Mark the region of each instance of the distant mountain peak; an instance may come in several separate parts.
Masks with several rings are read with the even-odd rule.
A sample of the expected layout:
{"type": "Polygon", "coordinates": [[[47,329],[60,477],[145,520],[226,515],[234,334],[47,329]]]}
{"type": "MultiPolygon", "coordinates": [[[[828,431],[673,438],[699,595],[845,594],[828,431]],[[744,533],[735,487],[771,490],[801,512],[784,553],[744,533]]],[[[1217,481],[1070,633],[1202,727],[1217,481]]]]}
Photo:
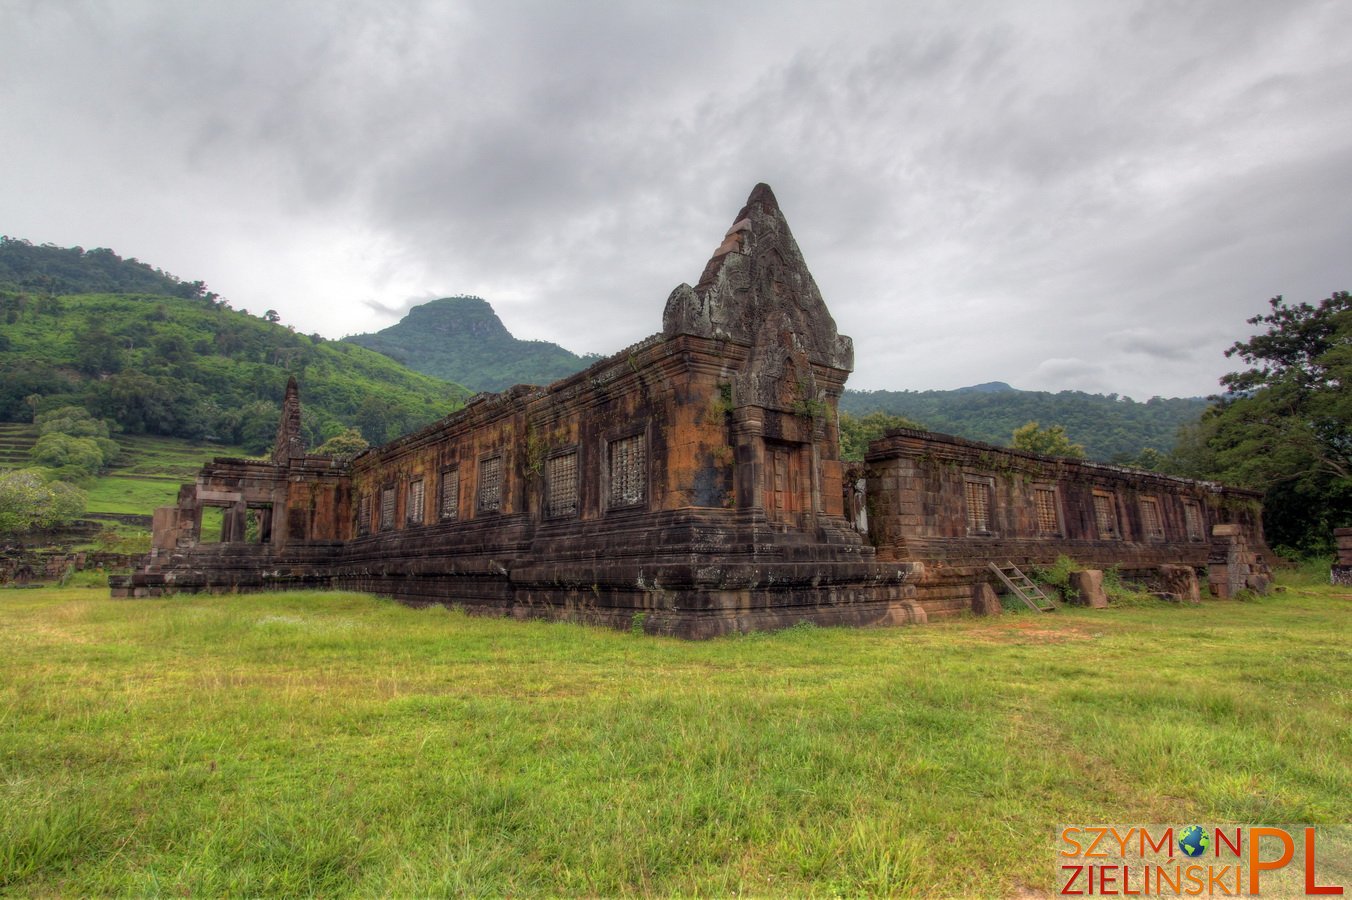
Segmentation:
{"type": "Polygon", "coordinates": [[[590,361],[551,342],[515,339],[498,316],[489,301],[476,296],[462,295],[437,299],[411,308],[401,321],[378,332],[351,336],[344,340],[372,349],[424,374],[463,384],[478,391],[500,391],[519,383],[545,385],[583,369],[590,361]]]}
{"type": "Polygon", "coordinates": [[[455,296],[433,300],[411,308],[401,323],[445,335],[470,334],[476,337],[498,337],[510,340],[514,339],[488,301],[475,296],[455,296]]]}
{"type": "Polygon", "coordinates": [[[1007,383],[1000,381],[993,381],[955,389],[954,393],[990,393],[1009,392],[1018,390],[1007,383]]]}

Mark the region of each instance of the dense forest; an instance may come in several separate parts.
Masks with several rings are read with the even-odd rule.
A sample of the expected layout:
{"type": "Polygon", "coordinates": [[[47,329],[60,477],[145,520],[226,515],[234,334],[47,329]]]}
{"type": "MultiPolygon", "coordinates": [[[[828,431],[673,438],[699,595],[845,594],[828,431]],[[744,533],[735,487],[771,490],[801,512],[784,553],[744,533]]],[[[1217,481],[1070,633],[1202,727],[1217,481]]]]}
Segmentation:
{"type": "Polygon", "coordinates": [[[185,282],[109,251],[40,247],[7,238],[0,247],[0,421],[27,422],[44,412],[70,405],[81,406],[126,432],[218,440],[259,451],[271,445],[288,374],[301,380],[307,437],[313,445],[354,426],[376,444],[424,425],[462,405],[470,391],[408,370],[365,348],[296,333],[279,323],[271,310],[262,319],[230,308],[198,282],[185,282]],[[120,293],[49,294],[22,286],[44,284],[81,292],[106,284],[120,293]]]}
{"type": "Polygon", "coordinates": [[[217,295],[208,291],[202,281],[187,282],[133,258],[123,259],[110,249],[98,248],[86,251],[80,247],[62,248],[47,244],[35,245],[24,239],[0,236],[0,290],[54,295],[84,293],[131,293],[217,300],[217,295]]]}
{"type": "Polygon", "coordinates": [[[520,340],[511,335],[488,302],[478,297],[460,296],[435,300],[412,308],[402,321],[379,332],[350,336],[342,339],[382,353],[418,372],[484,391],[500,391],[516,384],[547,384],[579,371],[600,357],[592,355],[579,356],[552,342],[520,340]]]}
{"type": "Polygon", "coordinates": [[[1071,441],[1083,445],[1089,459],[1127,464],[1139,461],[1148,447],[1163,454],[1173,449],[1180,427],[1196,422],[1209,403],[1202,398],[1150,399],[1142,403],[1115,394],[1101,395],[1072,391],[1054,393],[1018,390],[999,383],[949,391],[845,391],[840,409],[858,417],[875,411],[902,416],[921,424],[925,428],[1003,446],[1009,445],[1013,431],[1033,420],[1045,426],[1061,425],[1071,441]]]}

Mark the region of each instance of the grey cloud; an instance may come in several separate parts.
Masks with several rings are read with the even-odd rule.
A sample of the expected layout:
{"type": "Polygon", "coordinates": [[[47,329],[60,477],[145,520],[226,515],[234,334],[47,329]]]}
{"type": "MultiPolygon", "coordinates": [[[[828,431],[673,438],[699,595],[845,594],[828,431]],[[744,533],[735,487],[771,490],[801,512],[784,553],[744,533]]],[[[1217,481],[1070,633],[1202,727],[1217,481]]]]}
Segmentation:
{"type": "Polygon", "coordinates": [[[695,277],[753,183],[773,184],[842,330],[857,337],[858,387],[925,388],[1003,379],[1025,387],[1106,389],[1135,395],[1208,393],[1228,363],[1220,354],[1273,293],[1314,300],[1351,282],[1346,251],[1352,236],[1352,17],[1337,3],[995,3],[571,4],[305,3],[166,4],[121,2],[12,6],[0,44],[1,137],[16,171],[0,172],[0,203],[12,218],[5,230],[65,243],[104,244],[212,285],[243,307],[273,306],[305,330],[378,328],[418,297],[476,292],[490,299],[513,330],[581,350],[612,351],[656,329],[668,290],[695,277]]]}

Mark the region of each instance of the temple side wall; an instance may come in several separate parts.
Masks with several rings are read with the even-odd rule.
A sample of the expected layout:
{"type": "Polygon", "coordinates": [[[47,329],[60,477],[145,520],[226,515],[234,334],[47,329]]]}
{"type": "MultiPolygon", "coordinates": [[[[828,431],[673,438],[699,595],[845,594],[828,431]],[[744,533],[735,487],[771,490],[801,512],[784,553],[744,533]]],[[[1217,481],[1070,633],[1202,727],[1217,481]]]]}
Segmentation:
{"type": "Polygon", "coordinates": [[[1258,494],[1212,484],[1075,460],[1039,456],[930,432],[898,430],[871,444],[866,462],[868,520],[871,540],[881,559],[921,563],[925,575],[917,581],[918,597],[934,615],[968,608],[971,583],[994,578],[986,564],[1010,562],[1023,568],[1053,563],[1063,553],[1090,569],[1117,566],[1126,576],[1151,581],[1163,565],[1194,568],[1204,582],[1215,555],[1216,525],[1238,526],[1223,538],[1243,541],[1246,549],[1232,554],[1254,569],[1251,587],[1265,587],[1265,554],[1258,494]]]}
{"type": "Polygon", "coordinates": [[[838,438],[831,424],[846,372],[812,366],[813,402],[752,392],[736,381],[750,348],[732,342],[680,335],[648,341],[546,389],[525,387],[482,397],[441,422],[344,463],[316,456],[290,456],[285,463],[217,459],[185,490],[178,508],[165,512],[156,557],[123,593],[334,587],[376,592],[411,603],[454,603],[497,615],[560,618],[629,628],[639,615],[648,631],[694,637],[811,622],[842,625],[924,622],[925,612],[913,603],[906,566],[877,566],[873,549],[844,520],[838,438]],[[202,544],[199,523],[205,505],[281,511],[266,540],[241,541],[242,530],[228,527],[220,544],[202,544]]]}
{"type": "Polygon", "coordinates": [[[838,436],[829,426],[846,374],[815,366],[814,381],[824,386],[814,414],[750,403],[737,396],[735,374],[746,362],[747,347],[689,336],[647,343],[546,389],[522,387],[480,399],[440,424],[358,457],[352,467],[351,520],[336,527],[341,540],[382,532],[414,530],[440,523],[522,515],[533,523],[571,520],[591,522],[640,513],[682,509],[776,508],[770,493],[775,451],[786,457],[789,499],[782,503],[785,524],[808,529],[843,516],[838,436]],[[635,441],[644,463],[641,499],[632,503],[617,498],[615,455],[625,441],[635,441]],[[558,478],[575,480],[575,498],[559,491],[558,478]]]}

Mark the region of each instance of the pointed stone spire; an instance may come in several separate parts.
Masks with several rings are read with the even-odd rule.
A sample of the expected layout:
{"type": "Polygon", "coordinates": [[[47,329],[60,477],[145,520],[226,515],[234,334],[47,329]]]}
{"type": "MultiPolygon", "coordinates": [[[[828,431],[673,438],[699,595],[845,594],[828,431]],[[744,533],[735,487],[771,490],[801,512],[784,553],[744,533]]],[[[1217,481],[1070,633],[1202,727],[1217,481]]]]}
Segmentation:
{"type": "Polygon", "coordinates": [[[291,457],[302,457],[306,455],[306,447],[301,430],[301,408],[298,385],[294,376],[290,376],[287,384],[277,436],[272,455],[272,462],[285,465],[291,457]]]}
{"type": "Polygon", "coordinates": [[[768,330],[787,340],[812,363],[846,371],[853,370],[853,348],[850,338],[839,335],[834,321],[806,264],[770,186],[758,183],[705,268],[695,288],[682,283],[668,298],[663,321],[665,335],[687,334],[731,340],[748,345],[764,342],[768,330]]]}

